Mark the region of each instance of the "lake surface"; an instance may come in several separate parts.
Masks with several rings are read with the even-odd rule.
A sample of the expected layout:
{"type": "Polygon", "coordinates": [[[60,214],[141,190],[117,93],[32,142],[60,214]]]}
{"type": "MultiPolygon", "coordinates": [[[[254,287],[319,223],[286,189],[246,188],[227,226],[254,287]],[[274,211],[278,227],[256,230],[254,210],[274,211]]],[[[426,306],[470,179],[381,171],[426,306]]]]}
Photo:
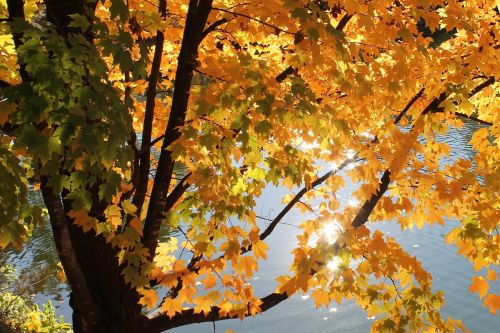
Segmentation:
{"type": "MultiPolygon", "coordinates": [[[[425,226],[422,230],[403,231],[394,223],[380,223],[369,228],[376,228],[389,234],[401,243],[406,250],[417,257],[434,277],[434,289],[444,291],[446,304],[443,308],[443,315],[461,319],[472,332],[486,333],[499,331],[500,323],[500,315],[493,316],[484,308],[477,295],[467,292],[471,277],[475,275],[471,264],[464,258],[456,255],[456,248],[446,245],[443,236],[456,225],[457,221],[446,221],[445,225],[425,226]]],[[[268,311],[253,318],[216,322],[216,332],[224,332],[229,329],[242,333],[265,332],[281,333],[328,332],[341,332],[364,333],[369,332],[372,322],[363,311],[352,302],[332,303],[330,308],[315,309],[313,300],[306,295],[298,294],[268,311]]],[[[35,302],[42,303],[52,299],[58,314],[64,315],[67,321],[71,320],[71,309],[68,303],[69,291],[65,284],[59,282],[56,276],[58,261],[51,238],[49,226],[38,229],[21,253],[11,251],[0,254],[0,264],[11,263],[17,268],[20,276],[19,283],[23,285],[31,285],[28,292],[36,294],[35,302]]],[[[268,261],[261,263],[260,271],[256,273],[253,281],[256,295],[264,296],[273,291],[276,286],[275,277],[287,273],[292,257],[290,253],[296,244],[297,228],[290,225],[297,225],[306,218],[297,211],[292,211],[267,240],[269,246],[268,261]]],[[[451,158],[470,157],[474,154],[468,142],[474,130],[480,127],[473,123],[468,123],[459,130],[451,129],[443,139],[452,147],[451,158]]],[[[281,208],[281,197],[287,192],[282,188],[271,188],[266,190],[256,208],[258,215],[273,217],[281,208]]],[[[170,331],[176,333],[213,333],[214,328],[212,323],[190,325],[170,331]]],[[[353,188],[352,184],[336,196],[345,203],[348,201],[348,194],[353,188]]],[[[492,292],[500,293],[500,281],[491,283],[492,292]]]]}

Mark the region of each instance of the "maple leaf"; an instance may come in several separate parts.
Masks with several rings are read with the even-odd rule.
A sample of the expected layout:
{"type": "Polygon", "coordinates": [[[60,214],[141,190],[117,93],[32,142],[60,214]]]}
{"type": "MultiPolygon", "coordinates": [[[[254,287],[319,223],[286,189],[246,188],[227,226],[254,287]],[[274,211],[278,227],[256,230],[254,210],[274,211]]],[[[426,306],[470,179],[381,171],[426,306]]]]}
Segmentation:
{"type": "Polygon", "coordinates": [[[211,275],[210,275],[201,281],[201,282],[204,286],[205,289],[210,289],[214,287],[217,283],[217,279],[215,276],[211,275]]]}
{"type": "Polygon", "coordinates": [[[252,277],[253,273],[257,268],[257,261],[251,256],[243,256],[238,258],[237,262],[233,262],[233,267],[235,271],[247,277],[252,277]]]}
{"type": "Polygon", "coordinates": [[[84,232],[86,232],[90,230],[96,230],[98,221],[94,218],[89,216],[87,211],[83,210],[79,210],[77,211],[72,211],[68,213],[68,217],[69,216],[74,219],[74,223],[82,228],[84,232]]]}
{"type": "Polygon", "coordinates": [[[179,299],[175,298],[175,299],[170,298],[166,298],[163,302],[161,307],[161,311],[165,313],[171,318],[177,313],[181,312],[183,308],[182,303],[179,299]]]}
{"type": "Polygon", "coordinates": [[[483,302],[484,307],[488,307],[490,312],[495,315],[498,309],[499,311],[500,307],[500,295],[488,294],[490,295],[487,295],[483,302]]]}
{"type": "MultiPolygon", "coordinates": [[[[376,318],[371,330],[432,331],[465,330],[458,321],[443,319],[438,311],[444,301],[441,293],[433,292],[432,277],[418,261],[381,230],[372,232],[365,226],[374,221],[396,223],[403,229],[456,219],[458,226],[445,237],[476,269],[489,268],[485,276],[473,278],[469,291],[476,292],[493,314],[498,308],[498,295],[488,295],[490,283],[499,279],[493,267],[498,264],[498,144],[499,131],[496,14],[494,2],[445,1],[437,4],[385,1],[246,1],[190,1],[145,1],[106,0],[89,7],[72,0],[63,10],[53,1],[46,1],[44,10],[33,0],[29,0],[16,17],[16,1],[1,1],[0,9],[13,28],[0,30],[0,215],[0,247],[21,247],[44,217],[41,207],[33,207],[28,192],[40,190],[48,212],[59,257],[65,268],[82,324],[91,321],[93,291],[113,288],[127,299],[141,295],[140,304],[151,309],[159,300],[151,285],[169,289],[158,317],[137,324],[143,310],[127,302],[96,321],[97,327],[107,327],[109,319],[122,332],[154,322],[154,331],[196,321],[220,320],[208,315],[219,305],[219,314],[244,319],[287,298],[299,290],[311,293],[317,307],[351,298],[376,318]],[[255,298],[250,278],[259,268],[260,259],[267,260],[272,233],[281,228],[290,212],[297,208],[316,216],[297,227],[297,241],[289,271],[278,279],[277,294],[255,298]],[[474,150],[457,160],[439,137],[463,127],[473,132],[469,141],[474,150]],[[256,216],[257,208],[273,188],[281,206],[273,217],[256,216]],[[321,225],[335,219],[344,230],[328,238],[321,225]],[[360,202],[343,203],[340,193],[348,192],[360,202]],[[53,24],[54,29],[41,29],[38,18],[53,24]],[[70,243],[64,237],[68,222],[81,228],[70,228],[70,243]],[[468,126],[467,122],[481,122],[481,127],[468,126]]],[[[113,308],[116,299],[103,292],[98,301],[105,308],[113,308]]]]}
{"type": "Polygon", "coordinates": [[[263,241],[259,241],[255,243],[253,243],[252,248],[254,254],[256,259],[263,258],[265,261],[267,258],[267,250],[269,249],[268,245],[264,242],[263,241]]]}
{"type": "Polygon", "coordinates": [[[154,290],[150,289],[145,289],[140,292],[142,295],[141,299],[139,301],[140,304],[145,305],[147,309],[151,309],[154,308],[158,301],[158,296],[156,292],[154,290]]]}
{"type": "Polygon", "coordinates": [[[325,291],[320,289],[315,289],[311,294],[311,298],[312,296],[315,300],[315,306],[318,307],[322,306],[323,304],[326,308],[330,303],[330,298],[328,292],[325,291]]]}
{"type": "Polygon", "coordinates": [[[207,294],[207,295],[195,298],[193,301],[195,303],[194,312],[195,313],[199,313],[204,312],[205,316],[209,314],[211,310],[211,308],[219,297],[220,296],[218,292],[219,291],[212,291],[207,294]]]}
{"type": "Polygon", "coordinates": [[[489,288],[489,284],[488,283],[484,278],[485,277],[479,276],[481,277],[473,277],[471,286],[469,287],[469,291],[478,293],[480,298],[483,298],[487,293],[489,288]]]}

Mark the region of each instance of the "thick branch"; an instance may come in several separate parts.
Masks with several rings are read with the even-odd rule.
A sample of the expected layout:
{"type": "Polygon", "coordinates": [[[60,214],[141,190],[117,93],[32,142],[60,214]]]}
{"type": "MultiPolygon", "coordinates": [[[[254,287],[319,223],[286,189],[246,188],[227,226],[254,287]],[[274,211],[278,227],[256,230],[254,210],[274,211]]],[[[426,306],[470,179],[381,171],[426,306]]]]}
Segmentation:
{"type": "MultiPolygon", "coordinates": [[[[379,186],[377,190],[363,205],[351,224],[355,229],[367,222],[368,218],[374,209],[376,205],[385,192],[386,192],[391,181],[390,176],[390,171],[388,168],[381,177],[379,186]]],[[[439,112],[441,109],[440,104],[445,101],[448,96],[449,95],[444,92],[432,100],[423,110],[422,115],[432,112],[439,112]]],[[[491,78],[473,89],[469,95],[469,98],[473,96],[488,86],[495,82],[494,78],[491,78]]],[[[395,120],[395,124],[402,118],[398,116],[395,120]]],[[[407,107],[412,104],[408,103],[407,107]]],[[[411,102],[415,99],[414,97],[411,102]]]]}
{"type": "Polygon", "coordinates": [[[222,18],[214,22],[207,27],[203,32],[201,39],[202,40],[209,34],[214,31],[221,25],[230,21],[226,18],[222,18]]]}
{"type": "MultiPolygon", "coordinates": [[[[155,40],[155,50],[146,93],[146,100],[145,113],[143,125],[141,151],[139,158],[139,164],[138,175],[134,175],[138,181],[137,188],[133,200],[134,205],[137,206],[139,213],[142,209],[148,186],[150,167],[150,144],[152,133],[153,122],[156,96],[156,84],[157,86],[159,76],[164,42],[164,33],[158,29],[155,40]]],[[[159,5],[159,11],[162,17],[166,18],[166,0],[160,0],[159,5]]]]}
{"type": "Polygon", "coordinates": [[[477,86],[473,89],[469,95],[469,98],[473,97],[475,95],[483,90],[487,87],[495,83],[496,81],[497,80],[493,77],[490,77],[490,78],[481,84],[477,86]]]}
{"type": "Polygon", "coordinates": [[[287,77],[297,72],[292,66],[290,66],[288,67],[278,75],[275,78],[278,83],[282,83],[287,77]]]}
{"type": "Polygon", "coordinates": [[[483,120],[480,119],[476,117],[467,115],[459,112],[455,112],[454,114],[459,117],[471,120],[479,123],[485,125],[492,126],[493,124],[493,123],[483,120]]]}
{"type": "Polygon", "coordinates": [[[184,33],[181,48],[179,55],[174,87],[174,92],[172,100],[172,106],[163,141],[162,148],[155,177],[143,233],[143,244],[148,248],[151,259],[154,255],[159,236],[161,225],[164,219],[164,214],[167,201],[167,194],[172,178],[172,174],[174,166],[174,161],[171,156],[170,145],[180,137],[180,129],[183,125],[185,120],[193,75],[193,71],[196,65],[197,52],[203,33],[207,19],[211,9],[212,0],[207,0],[197,1],[191,0],[189,4],[184,33]]]}
{"type": "MultiPolygon", "coordinates": [[[[209,314],[205,315],[204,313],[194,313],[194,309],[188,309],[176,314],[173,318],[169,318],[166,314],[163,314],[154,318],[150,319],[147,328],[149,332],[162,332],[162,331],[177,327],[197,323],[210,322],[231,319],[238,318],[238,315],[227,315],[221,318],[219,315],[221,309],[219,307],[213,306],[209,314]]],[[[260,299],[262,303],[260,306],[262,313],[277,305],[287,299],[288,299],[288,295],[285,293],[272,293],[260,299]]],[[[250,316],[250,312],[244,315],[246,316],[250,316]]]]}
{"type": "Polygon", "coordinates": [[[367,222],[368,218],[372,212],[378,202],[383,195],[386,191],[390,182],[390,171],[387,169],[381,178],[379,187],[376,192],[372,195],[370,199],[365,202],[351,223],[352,227],[357,228],[367,222]]]}
{"type": "Polygon", "coordinates": [[[183,177],[172,191],[167,197],[165,209],[166,212],[170,211],[170,210],[181,197],[189,187],[191,185],[190,184],[186,182],[189,177],[192,173],[188,173],[187,175],[183,177]]]}
{"type": "MultiPolygon", "coordinates": [[[[483,90],[487,87],[495,83],[496,81],[494,77],[490,77],[490,78],[477,86],[468,94],[468,98],[471,98],[483,90]]],[[[485,125],[491,126],[494,125],[490,122],[483,120],[480,119],[476,117],[467,115],[459,112],[455,112],[454,115],[463,118],[469,119],[485,125]]],[[[436,107],[431,111],[434,113],[441,113],[445,111],[443,107],[436,107]]]]}

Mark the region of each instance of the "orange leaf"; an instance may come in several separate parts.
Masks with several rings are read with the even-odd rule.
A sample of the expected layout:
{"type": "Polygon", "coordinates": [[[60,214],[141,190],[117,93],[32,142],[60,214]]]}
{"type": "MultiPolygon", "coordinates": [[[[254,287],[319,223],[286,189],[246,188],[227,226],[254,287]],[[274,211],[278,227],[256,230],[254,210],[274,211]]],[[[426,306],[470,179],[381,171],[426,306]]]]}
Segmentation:
{"type": "Polygon", "coordinates": [[[473,283],[469,288],[470,293],[471,292],[476,292],[478,293],[480,298],[483,298],[486,294],[489,288],[489,285],[487,281],[481,276],[472,278],[473,283]]]}
{"type": "Polygon", "coordinates": [[[497,310],[500,309],[500,295],[489,294],[485,299],[483,303],[484,306],[489,308],[489,310],[492,314],[496,314],[497,310]]]}
{"type": "Polygon", "coordinates": [[[315,300],[315,306],[318,307],[324,305],[325,307],[329,305],[330,301],[330,299],[329,294],[325,291],[321,289],[315,289],[311,294],[311,298],[312,296],[315,300]]]}
{"type": "Polygon", "coordinates": [[[87,211],[83,210],[80,210],[76,211],[70,211],[67,215],[74,219],[74,223],[82,228],[84,232],[86,232],[92,229],[96,230],[98,221],[94,218],[89,216],[87,211]]]}
{"type": "Polygon", "coordinates": [[[165,313],[171,318],[178,312],[180,313],[181,312],[183,308],[182,303],[180,300],[176,298],[177,299],[166,298],[162,305],[161,310],[165,313]]]}
{"type": "Polygon", "coordinates": [[[151,309],[155,306],[158,301],[158,296],[154,290],[150,289],[145,289],[140,292],[143,296],[139,301],[139,303],[146,306],[149,311],[151,309]]]}
{"type": "Polygon", "coordinates": [[[201,282],[204,286],[205,289],[210,289],[214,287],[217,283],[217,278],[212,275],[210,275],[201,281],[201,282]]]}

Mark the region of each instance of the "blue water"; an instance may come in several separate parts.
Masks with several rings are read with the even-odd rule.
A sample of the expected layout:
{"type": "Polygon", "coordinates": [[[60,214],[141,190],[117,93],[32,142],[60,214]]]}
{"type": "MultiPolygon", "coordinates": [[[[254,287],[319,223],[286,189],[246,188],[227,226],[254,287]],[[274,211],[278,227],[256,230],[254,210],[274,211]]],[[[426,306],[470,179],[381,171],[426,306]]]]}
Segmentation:
{"type": "MultiPolygon", "coordinates": [[[[443,236],[458,223],[447,220],[444,226],[435,225],[409,231],[401,231],[396,223],[381,223],[370,227],[382,230],[399,241],[408,252],[416,256],[433,276],[435,289],[444,291],[446,304],[443,308],[443,315],[461,319],[472,332],[486,333],[499,331],[500,315],[492,316],[478,298],[477,294],[467,292],[471,277],[475,275],[471,263],[456,254],[456,247],[446,246],[443,236]]],[[[266,332],[280,333],[327,332],[341,332],[364,333],[369,332],[372,322],[363,311],[352,302],[334,303],[328,308],[315,309],[313,300],[302,294],[298,294],[268,311],[253,318],[221,321],[215,323],[216,332],[224,332],[229,329],[239,333],[266,332]]],[[[54,251],[50,236],[50,231],[48,227],[39,229],[21,253],[9,252],[0,256],[0,263],[9,262],[19,268],[20,280],[33,285],[29,291],[36,294],[36,301],[40,303],[52,298],[58,314],[63,314],[68,321],[71,317],[71,310],[67,302],[69,291],[65,285],[60,283],[55,276],[57,260],[54,256],[54,251]]],[[[267,262],[261,262],[261,266],[253,281],[256,295],[263,296],[274,291],[276,284],[274,280],[277,276],[287,273],[292,257],[290,253],[296,244],[297,225],[306,218],[297,211],[292,211],[275,230],[267,240],[270,247],[267,262]]],[[[473,131],[478,127],[474,124],[469,123],[460,130],[451,130],[443,139],[453,148],[451,159],[458,157],[472,157],[473,152],[467,143],[473,131]]],[[[280,199],[286,192],[284,188],[272,188],[265,190],[257,206],[258,215],[273,217],[281,209],[280,199]]],[[[214,328],[212,323],[190,325],[171,330],[176,333],[213,333],[214,328]]],[[[339,200],[346,202],[349,194],[353,188],[352,183],[338,196],[339,200]]],[[[500,293],[500,281],[491,283],[492,292],[500,293]]],[[[262,227],[265,227],[265,221],[261,221],[262,227]]]]}

